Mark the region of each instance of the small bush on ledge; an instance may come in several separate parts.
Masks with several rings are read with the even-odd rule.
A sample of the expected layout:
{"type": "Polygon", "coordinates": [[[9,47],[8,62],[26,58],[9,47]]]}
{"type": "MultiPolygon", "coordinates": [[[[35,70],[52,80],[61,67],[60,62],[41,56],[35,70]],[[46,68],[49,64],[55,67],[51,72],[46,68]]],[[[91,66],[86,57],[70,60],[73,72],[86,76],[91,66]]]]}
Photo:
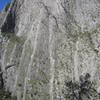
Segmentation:
{"type": "Polygon", "coordinates": [[[6,39],[4,40],[9,40],[13,42],[21,42],[21,41],[20,37],[17,36],[13,33],[1,33],[1,35],[4,36],[2,37],[6,39]]]}
{"type": "Polygon", "coordinates": [[[17,100],[17,98],[16,97],[12,97],[10,92],[8,91],[6,91],[2,88],[0,88],[0,100],[17,100]]]}
{"type": "Polygon", "coordinates": [[[10,6],[10,3],[7,3],[5,7],[5,11],[7,12],[10,6]]]}
{"type": "MultiPolygon", "coordinates": [[[[3,73],[0,68],[0,100],[17,100],[17,98],[16,97],[12,97],[11,94],[11,92],[5,90],[5,87],[3,77],[3,73]]],[[[9,65],[11,66],[8,66],[5,68],[6,70],[14,65],[9,65]]]]}
{"type": "Polygon", "coordinates": [[[84,76],[80,76],[80,82],[73,82],[71,81],[65,82],[65,86],[63,90],[63,92],[65,100],[99,100],[98,97],[99,99],[99,94],[97,92],[95,88],[95,84],[94,83],[90,81],[90,77],[91,77],[89,73],[88,73],[84,76]]]}

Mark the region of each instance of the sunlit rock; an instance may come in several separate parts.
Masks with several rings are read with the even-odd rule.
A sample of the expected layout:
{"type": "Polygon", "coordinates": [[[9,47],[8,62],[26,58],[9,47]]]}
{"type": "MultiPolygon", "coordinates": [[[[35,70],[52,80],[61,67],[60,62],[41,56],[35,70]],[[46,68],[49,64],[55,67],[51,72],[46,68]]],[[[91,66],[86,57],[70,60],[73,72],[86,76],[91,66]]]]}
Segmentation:
{"type": "Polygon", "coordinates": [[[9,33],[13,34],[14,38],[11,39],[9,37],[4,46],[4,50],[1,57],[2,62],[1,69],[4,70],[7,63],[11,64],[15,64],[15,66],[7,70],[3,75],[5,82],[5,86],[13,95],[17,96],[17,100],[65,100],[62,90],[63,90],[65,80],[76,82],[80,82],[79,77],[88,73],[91,75],[91,80],[95,83],[95,87],[98,88],[100,85],[100,56],[97,54],[100,52],[99,48],[95,49],[98,45],[98,41],[100,37],[100,4],[99,0],[13,0],[8,11],[4,20],[1,26],[1,33],[9,33]],[[15,36],[18,39],[16,40],[15,36]]]}

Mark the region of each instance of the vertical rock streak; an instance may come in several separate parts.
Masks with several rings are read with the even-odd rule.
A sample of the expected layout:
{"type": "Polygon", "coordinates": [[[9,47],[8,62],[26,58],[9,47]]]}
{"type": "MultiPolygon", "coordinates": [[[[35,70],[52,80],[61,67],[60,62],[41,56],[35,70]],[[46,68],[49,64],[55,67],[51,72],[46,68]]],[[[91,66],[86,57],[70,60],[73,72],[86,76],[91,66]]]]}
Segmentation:
{"type": "Polygon", "coordinates": [[[10,64],[12,64],[13,58],[16,48],[16,44],[15,44],[12,52],[10,58],[10,64]]]}
{"type": "MultiPolygon", "coordinates": [[[[37,21],[39,21],[37,27],[37,31],[35,35],[35,39],[33,45],[33,51],[31,57],[31,61],[30,59],[29,65],[27,70],[27,74],[25,78],[24,86],[23,99],[24,100],[25,100],[26,91],[27,87],[26,89],[27,85],[29,79],[30,81],[30,73],[33,62],[34,57],[36,50],[37,46],[37,42],[39,34],[40,25],[41,21],[42,11],[40,11],[40,19],[37,21]]],[[[31,35],[34,35],[32,34],[33,32],[33,26],[31,30],[31,35]]],[[[42,9],[41,8],[41,10],[42,10],[42,9]]]]}
{"type": "MultiPolygon", "coordinates": [[[[25,48],[30,38],[33,38],[31,36],[33,35],[29,35],[24,44],[23,47],[22,53],[20,59],[20,63],[16,74],[15,81],[13,89],[13,94],[15,92],[18,80],[18,78],[20,74],[20,69],[22,65],[25,53],[25,48]]],[[[31,30],[31,32],[33,28],[33,24],[31,30]]],[[[32,32],[29,33],[32,34],[32,32]]],[[[20,33],[20,32],[19,31],[19,33],[20,33]]]]}
{"type": "Polygon", "coordinates": [[[22,64],[23,56],[24,58],[25,47],[27,43],[27,40],[26,40],[23,46],[22,55],[21,53],[20,63],[18,69],[16,73],[14,86],[13,89],[13,94],[14,96],[14,92],[15,92],[18,80],[18,77],[20,72],[20,68],[22,64]]]}
{"type": "Polygon", "coordinates": [[[54,38],[53,25],[52,26],[53,22],[53,19],[52,22],[50,24],[49,30],[50,34],[49,39],[49,47],[50,61],[50,66],[51,64],[50,69],[50,100],[53,100],[53,87],[54,77],[55,67],[54,69],[55,65],[54,52],[54,38]]]}
{"type": "Polygon", "coordinates": [[[79,77],[78,68],[78,47],[79,41],[77,41],[76,44],[76,48],[74,58],[74,71],[75,77],[75,81],[79,81],[79,77]]]}
{"type": "Polygon", "coordinates": [[[4,72],[5,68],[5,59],[7,51],[7,49],[9,41],[8,41],[5,47],[5,48],[2,60],[2,69],[4,72]]]}
{"type": "Polygon", "coordinates": [[[95,55],[93,55],[93,57],[91,59],[91,65],[90,63],[91,71],[91,80],[94,80],[94,78],[97,68],[95,62],[96,58],[95,60],[95,55]]]}

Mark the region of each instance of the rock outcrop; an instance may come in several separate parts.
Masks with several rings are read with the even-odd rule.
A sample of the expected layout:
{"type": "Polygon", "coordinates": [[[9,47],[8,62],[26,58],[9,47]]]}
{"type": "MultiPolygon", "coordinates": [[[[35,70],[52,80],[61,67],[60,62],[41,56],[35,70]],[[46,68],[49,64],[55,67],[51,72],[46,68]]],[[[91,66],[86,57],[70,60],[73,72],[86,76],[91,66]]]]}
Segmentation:
{"type": "Polygon", "coordinates": [[[9,64],[15,64],[15,66],[10,68],[6,71],[3,74],[6,89],[12,92],[12,95],[16,95],[18,100],[65,100],[62,90],[64,86],[65,80],[70,80],[79,82],[79,77],[88,73],[91,75],[91,80],[95,82],[97,90],[100,85],[100,56],[97,52],[95,48],[99,48],[100,44],[100,0],[13,0],[8,11],[4,20],[1,27],[1,33],[12,33],[14,37],[13,39],[9,39],[5,45],[5,49],[3,53],[2,60],[2,70],[5,70],[5,66],[9,64]]]}

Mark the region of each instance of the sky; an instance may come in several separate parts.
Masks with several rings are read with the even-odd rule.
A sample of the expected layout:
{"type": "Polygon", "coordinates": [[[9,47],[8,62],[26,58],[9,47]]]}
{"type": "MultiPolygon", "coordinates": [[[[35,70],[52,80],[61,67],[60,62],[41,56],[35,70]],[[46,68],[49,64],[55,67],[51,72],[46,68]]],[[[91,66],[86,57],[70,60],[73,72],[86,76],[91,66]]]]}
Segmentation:
{"type": "Polygon", "coordinates": [[[0,0],[0,12],[2,10],[7,2],[10,3],[12,1],[10,0],[0,0]]]}

